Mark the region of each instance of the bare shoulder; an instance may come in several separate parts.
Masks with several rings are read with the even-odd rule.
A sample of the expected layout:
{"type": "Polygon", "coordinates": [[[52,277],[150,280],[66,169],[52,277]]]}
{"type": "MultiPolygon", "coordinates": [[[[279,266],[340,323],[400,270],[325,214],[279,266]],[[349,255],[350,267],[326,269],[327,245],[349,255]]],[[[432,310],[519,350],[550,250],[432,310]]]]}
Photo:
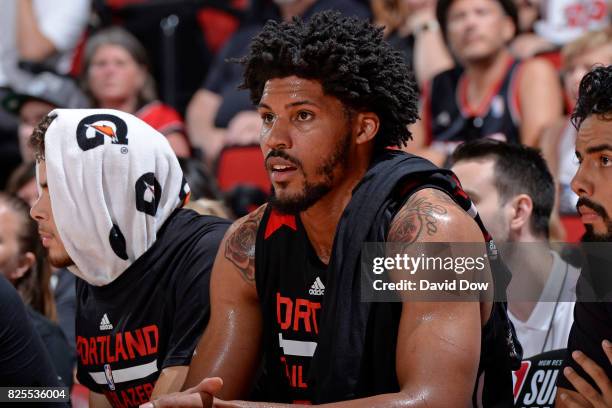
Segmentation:
{"type": "Polygon", "coordinates": [[[523,83],[527,84],[531,83],[535,79],[540,79],[544,78],[557,79],[557,72],[551,62],[543,58],[536,57],[523,61],[521,67],[522,73],[521,77],[523,83]]]}
{"type": "Polygon", "coordinates": [[[240,273],[243,279],[250,284],[254,284],[255,280],[255,249],[257,233],[267,205],[263,205],[256,210],[234,222],[234,223],[228,231],[225,236],[222,250],[224,259],[232,263],[240,273]]]}
{"type": "Polygon", "coordinates": [[[407,243],[420,242],[478,242],[483,241],[483,236],[476,222],[446,193],[434,188],[427,188],[414,193],[402,207],[392,221],[388,235],[388,242],[403,242],[407,243]]]}

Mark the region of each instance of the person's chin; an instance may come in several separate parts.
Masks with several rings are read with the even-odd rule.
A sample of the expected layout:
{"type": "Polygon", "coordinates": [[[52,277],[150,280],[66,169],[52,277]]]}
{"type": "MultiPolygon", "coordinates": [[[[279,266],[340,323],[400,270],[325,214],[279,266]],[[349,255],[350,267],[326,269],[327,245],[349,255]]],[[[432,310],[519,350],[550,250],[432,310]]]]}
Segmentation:
{"type": "Polygon", "coordinates": [[[595,227],[591,224],[585,224],[585,233],[580,241],[585,242],[612,242],[612,230],[604,228],[599,228],[595,227]]]}
{"type": "Polygon", "coordinates": [[[56,255],[50,254],[49,257],[49,262],[53,267],[58,268],[63,268],[74,265],[74,263],[72,259],[67,255],[56,255]]]}

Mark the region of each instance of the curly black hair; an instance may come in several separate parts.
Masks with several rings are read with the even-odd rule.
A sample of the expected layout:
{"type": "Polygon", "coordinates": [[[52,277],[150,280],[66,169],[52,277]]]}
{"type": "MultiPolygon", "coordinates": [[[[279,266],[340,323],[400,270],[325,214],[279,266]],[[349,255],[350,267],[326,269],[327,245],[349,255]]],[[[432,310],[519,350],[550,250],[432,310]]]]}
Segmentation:
{"type": "Polygon", "coordinates": [[[34,129],[31,136],[30,135],[29,144],[34,150],[35,159],[38,161],[45,161],[45,135],[47,130],[51,123],[57,116],[46,114],[34,129]]]}
{"type": "Polygon", "coordinates": [[[601,115],[608,120],[612,120],[612,65],[606,66],[600,66],[595,68],[584,76],[580,83],[577,103],[571,118],[573,125],[578,129],[586,118],[592,114],[601,115]]]}
{"type": "Polygon", "coordinates": [[[320,82],[325,93],[339,99],[349,110],[374,112],[380,117],[380,129],[375,141],[375,146],[380,149],[389,146],[405,146],[411,135],[406,126],[418,120],[418,94],[412,74],[399,53],[383,40],[383,31],[364,20],[352,17],[342,17],[339,12],[325,11],[314,15],[307,22],[295,17],[291,23],[269,21],[251,43],[249,55],[237,61],[245,66],[244,79],[241,88],[250,90],[251,99],[255,105],[260,101],[266,81],[294,75],[306,79],[316,80],[320,82]]]}

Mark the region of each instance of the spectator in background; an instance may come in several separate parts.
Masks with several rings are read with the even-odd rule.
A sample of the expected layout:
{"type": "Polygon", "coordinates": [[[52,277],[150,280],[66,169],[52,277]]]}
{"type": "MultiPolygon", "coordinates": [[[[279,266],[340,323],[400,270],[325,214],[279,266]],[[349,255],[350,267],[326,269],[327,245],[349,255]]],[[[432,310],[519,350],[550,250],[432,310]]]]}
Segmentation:
{"type": "MultiPolygon", "coordinates": [[[[570,121],[569,116],[565,116],[557,121],[546,130],[543,135],[541,145],[544,156],[559,187],[558,192],[559,196],[558,203],[560,214],[574,214],[576,210],[576,203],[579,197],[571,190],[570,183],[579,167],[575,155],[575,144],[577,131],[570,121]]],[[[562,62],[563,82],[565,93],[570,109],[573,110],[578,96],[578,89],[580,81],[587,72],[594,66],[598,64],[608,65],[612,64],[612,28],[608,27],[606,30],[590,32],[565,46],[562,51],[562,62]]]]}
{"type": "Polygon", "coordinates": [[[524,146],[509,144],[493,140],[481,140],[462,144],[454,153],[452,169],[477,208],[483,222],[497,244],[501,244],[503,258],[512,273],[512,279],[508,288],[508,311],[523,349],[524,359],[547,351],[567,348],[567,340],[573,319],[574,302],[576,298],[575,287],[579,274],[579,270],[565,262],[548,244],[549,222],[554,200],[554,181],[541,155],[535,149],[524,146]]]}
{"type": "Polygon", "coordinates": [[[513,54],[519,58],[528,58],[536,55],[547,54],[555,64],[559,63],[558,51],[564,46],[590,31],[597,31],[606,27],[610,21],[607,10],[606,0],[515,0],[519,9],[519,20],[520,26],[519,35],[513,40],[511,47],[513,54]]]}
{"type": "Polygon", "coordinates": [[[48,351],[56,371],[66,386],[72,386],[72,374],[76,356],[74,348],[71,349],[63,332],[55,322],[56,318],[56,311],[50,284],[50,267],[46,258],[46,253],[38,236],[38,228],[36,222],[29,217],[29,206],[20,199],[0,193],[0,273],[13,284],[28,307],[28,314],[48,351]]]}
{"type": "Polygon", "coordinates": [[[275,6],[271,7],[256,1],[252,3],[252,11],[260,16],[239,29],[216,57],[202,88],[195,93],[188,107],[186,116],[188,128],[194,144],[202,148],[209,164],[214,161],[224,146],[239,144],[257,144],[261,125],[261,118],[255,110],[246,91],[237,89],[242,80],[243,68],[237,64],[231,64],[228,59],[239,58],[247,54],[250,41],[262,29],[264,18],[272,18],[289,22],[295,15],[307,19],[315,13],[327,9],[333,9],[347,15],[365,17],[369,15],[368,10],[353,0],[274,0],[275,6]]]}
{"type": "Polygon", "coordinates": [[[86,46],[83,64],[82,79],[83,88],[95,107],[119,110],[133,114],[146,122],[165,136],[178,157],[190,157],[191,150],[182,118],[173,108],[157,100],[154,80],[149,71],[148,58],[145,50],[135,37],[127,31],[117,27],[112,27],[98,32],[89,39],[86,46]]]}
{"type": "Polygon", "coordinates": [[[541,2],[541,19],[534,23],[534,30],[537,35],[558,47],[562,46],[577,39],[588,31],[594,31],[603,29],[610,24],[610,10],[606,0],[550,0],[541,2]]]}
{"type": "Polygon", "coordinates": [[[542,53],[556,50],[557,46],[545,38],[535,33],[534,28],[536,22],[541,16],[542,3],[548,0],[514,0],[518,11],[518,32],[515,38],[511,41],[510,47],[512,54],[516,57],[522,59],[526,59],[542,53]]]}
{"type": "MultiPolygon", "coordinates": [[[[50,281],[53,292],[57,315],[57,321],[65,335],[72,349],[75,350],[75,317],[76,309],[75,286],[75,276],[65,268],[56,269],[52,268],[52,273],[50,281]]],[[[19,197],[32,207],[38,198],[38,189],[36,183],[36,176],[35,161],[22,163],[9,178],[6,193],[19,197]]]]}
{"type": "Polygon", "coordinates": [[[453,67],[454,62],[444,42],[435,13],[436,0],[371,0],[371,6],[374,16],[374,23],[385,27],[385,37],[390,44],[403,53],[406,62],[415,74],[420,89],[437,74],[453,67]]]}
{"type": "Polygon", "coordinates": [[[36,185],[35,162],[24,162],[12,173],[8,181],[6,191],[7,193],[18,197],[27,203],[30,207],[34,204],[38,197],[38,190],[36,185]]]}
{"type": "Polygon", "coordinates": [[[45,72],[35,76],[24,84],[14,86],[2,101],[3,108],[19,117],[19,148],[22,162],[33,162],[35,158],[32,149],[29,145],[29,138],[34,128],[46,114],[57,108],[88,108],[89,104],[86,97],[79,89],[75,82],[69,78],[49,72],[45,72]]]}
{"type": "Polygon", "coordinates": [[[17,66],[19,62],[33,63],[62,74],[66,74],[70,71],[74,50],[86,27],[90,11],[90,0],[78,0],[72,1],[68,4],[60,4],[52,0],[10,0],[2,2],[2,11],[0,19],[0,86],[14,86],[28,79],[27,72],[17,66]]]}
{"type": "Polygon", "coordinates": [[[237,29],[251,0],[187,0],[176,1],[144,0],[98,0],[93,3],[93,11],[99,28],[119,25],[133,34],[145,48],[151,64],[151,73],[157,82],[160,99],[183,114],[192,95],[202,84],[213,58],[224,44],[237,29]]]}
{"type": "Polygon", "coordinates": [[[555,70],[546,60],[536,59],[520,62],[513,58],[508,47],[517,30],[517,11],[512,0],[440,0],[437,5],[436,14],[447,43],[460,65],[435,77],[424,92],[421,120],[415,128],[415,144],[410,149],[440,165],[444,162],[457,145],[463,142],[486,137],[533,146],[538,144],[541,132],[562,114],[562,95],[555,70]]]}
{"type": "MultiPolygon", "coordinates": [[[[32,70],[45,69],[68,74],[71,64],[74,50],[86,26],[90,9],[90,0],[75,0],[68,3],[59,3],[53,0],[2,0],[0,8],[0,101],[5,97],[7,87],[19,87],[25,85],[31,78],[32,70]]],[[[16,129],[17,125],[16,119],[0,107],[0,190],[4,187],[7,177],[20,162],[16,129]]]]}

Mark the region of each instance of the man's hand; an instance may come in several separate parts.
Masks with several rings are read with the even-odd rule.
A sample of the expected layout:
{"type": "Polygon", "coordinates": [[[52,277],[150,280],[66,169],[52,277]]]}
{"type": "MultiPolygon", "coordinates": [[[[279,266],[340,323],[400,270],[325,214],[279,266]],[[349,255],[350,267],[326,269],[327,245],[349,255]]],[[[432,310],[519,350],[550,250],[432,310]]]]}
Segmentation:
{"type": "Polygon", "coordinates": [[[196,386],[179,393],[175,393],[163,396],[148,403],[141,405],[141,408],[168,408],[173,407],[196,408],[207,408],[212,407],[213,401],[213,397],[223,388],[223,382],[221,378],[217,377],[204,379],[196,386]]]}
{"type": "MultiPolygon", "coordinates": [[[[572,408],[608,408],[612,407],[612,383],[611,379],[607,377],[606,372],[602,368],[580,351],[576,351],[571,354],[575,360],[595,382],[601,390],[601,394],[569,367],[564,368],[564,374],[578,392],[563,390],[560,398],[565,407],[572,408]]],[[[605,339],[602,344],[603,349],[611,365],[612,363],[612,343],[605,339]]]]}

